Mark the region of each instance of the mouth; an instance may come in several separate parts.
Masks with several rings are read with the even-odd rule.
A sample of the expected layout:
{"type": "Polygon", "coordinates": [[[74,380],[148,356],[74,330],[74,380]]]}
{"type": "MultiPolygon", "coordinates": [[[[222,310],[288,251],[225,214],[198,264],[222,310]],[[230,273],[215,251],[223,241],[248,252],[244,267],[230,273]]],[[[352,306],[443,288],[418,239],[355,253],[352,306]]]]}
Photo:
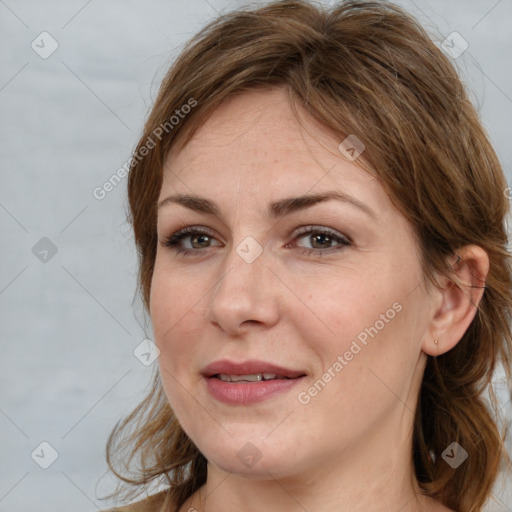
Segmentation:
{"type": "Polygon", "coordinates": [[[263,361],[247,361],[239,363],[222,359],[213,363],[204,368],[201,373],[206,382],[206,386],[211,396],[219,401],[232,405],[248,405],[265,400],[288,391],[306,377],[306,372],[287,368],[263,361]]]}
{"type": "Polygon", "coordinates": [[[273,380],[282,379],[290,379],[290,377],[286,377],[282,375],[278,375],[273,373],[256,373],[258,374],[239,375],[217,374],[213,375],[212,378],[217,378],[225,382],[257,382],[273,380]]]}
{"type": "Polygon", "coordinates": [[[291,369],[267,362],[254,360],[242,362],[235,362],[227,360],[219,360],[209,365],[202,370],[202,375],[207,378],[217,378],[225,382],[238,382],[242,381],[253,382],[257,382],[281,379],[293,379],[305,376],[306,372],[291,369]]]}

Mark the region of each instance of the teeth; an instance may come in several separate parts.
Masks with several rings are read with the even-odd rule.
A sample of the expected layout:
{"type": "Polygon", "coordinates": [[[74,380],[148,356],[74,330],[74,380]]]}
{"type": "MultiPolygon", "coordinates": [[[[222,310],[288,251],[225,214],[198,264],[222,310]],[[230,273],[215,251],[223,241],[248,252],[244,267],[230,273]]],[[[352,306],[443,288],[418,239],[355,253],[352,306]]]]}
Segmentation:
{"type": "Polygon", "coordinates": [[[240,375],[236,375],[218,374],[217,377],[221,380],[227,382],[237,382],[241,381],[256,382],[266,380],[270,380],[278,378],[285,378],[272,373],[257,373],[259,374],[240,375]]]}

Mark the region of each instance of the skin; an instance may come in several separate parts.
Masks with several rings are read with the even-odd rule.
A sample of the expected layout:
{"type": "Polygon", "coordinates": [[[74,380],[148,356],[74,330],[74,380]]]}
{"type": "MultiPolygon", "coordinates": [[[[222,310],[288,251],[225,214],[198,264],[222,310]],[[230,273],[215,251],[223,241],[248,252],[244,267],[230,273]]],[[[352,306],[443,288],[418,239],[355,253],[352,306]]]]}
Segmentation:
{"type": "Polygon", "coordinates": [[[473,319],[489,264],[486,253],[477,246],[466,246],[458,252],[464,258],[453,267],[467,287],[456,287],[446,278],[440,277],[441,290],[427,287],[421,271],[418,248],[410,225],[394,206],[378,181],[338,152],[340,138],[303,114],[302,127],[293,115],[286,92],[278,88],[243,93],[222,103],[183,149],[173,149],[166,160],[160,201],[172,194],[197,194],[218,203],[222,218],[169,202],[159,209],[157,228],[159,240],[151,289],[150,306],[155,342],[160,349],[159,366],[165,393],[181,425],[208,461],[208,482],[181,507],[180,511],[302,511],[399,512],[450,510],[421,494],[414,477],[411,452],[414,411],[427,356],[445,353],[459,341],[473,319]],[[236,360],[259,359],[306,372],[306,380],[298,387],[257,404],[236,406],[219,403],[209,393],[199,371],[209,363],[223,358],[236,360]],[[267,217],[267,204],[286,197],[330,191],[343,191],[373,209],[374,218],[352,204],[329,200],[278,219],[267,217]],[[403,307],[368,342],[307,404],[299,403],[298,394],[306,391],[347,351],[360,332],[375,324],[396,302],[403,307]],[[181,247],[197,251],[192,255],[178,254],[163,245],[165,238],[186,226],[202,226],[211,232],[211,237],[191,236],[181,241],[181,247]],[[250,264],[235,250],[250,235],[264,251],[250,264]],[[297,235],[297,228],[315,225],[351,239],[349,247],[315,232],[297,235]],[[261,459],[249,468],[236,455],[249,442],[257,447],[261,459]],[[316,247],[323,255],[303,253],[316,247]]]}

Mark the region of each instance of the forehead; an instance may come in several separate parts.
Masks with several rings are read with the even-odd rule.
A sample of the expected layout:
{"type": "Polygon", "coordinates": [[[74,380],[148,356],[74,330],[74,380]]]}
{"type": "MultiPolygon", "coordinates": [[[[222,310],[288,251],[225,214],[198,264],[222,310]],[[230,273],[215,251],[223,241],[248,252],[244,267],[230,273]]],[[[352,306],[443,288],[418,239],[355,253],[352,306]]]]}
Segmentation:
{"type": "Polygon", "coordinates": [[[246,92],[229,98],[220,105],[196,132],[188,144],[180,150],[171,149],[164,164],[164,178],[160,197],[171,192],[192,193],[211,197],[213,193],[220,201],[232,202],[235,198],[250,201],[257,197],[264,197],[265,201],[276,200],[288,195],[300,195],[310,192],[318,193],[334,189],[348,193],[363,201],[370,201],[375,208],[387,208],[389,200],[376,179],[356,164],[343,157],[338,148],[341,141],[337,135],[302,111],[298,122],[289,102],[288,93],[281,89],[273,88],[246,92]]]}

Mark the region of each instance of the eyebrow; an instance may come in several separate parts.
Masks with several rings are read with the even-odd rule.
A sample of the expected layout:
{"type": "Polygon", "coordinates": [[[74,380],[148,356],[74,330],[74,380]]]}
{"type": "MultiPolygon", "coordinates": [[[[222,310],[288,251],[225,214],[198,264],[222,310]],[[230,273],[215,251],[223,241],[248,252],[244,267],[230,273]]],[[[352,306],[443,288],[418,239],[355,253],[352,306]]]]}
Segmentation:
{"type": "MultiPolygon", "coordinates": [[[[281,218],[292,213],[311,207],[319,203],[331,200],[335,200],[350,204],[355,207],[361,210],[377,221],[377,216],[375,212],[365,204],[354,197],[340,191],[329,191],[321,194],[311,194],[294,197],[285,198],[270,204],[268,208],[268,215],[272,218],[281,218]]],[[[168,204],[178,204],[194,211],[201,213],[222,217],[220,210],[216,203],[206,198],[195,195],[173,194],[158,202],[158,209],[168,204]]]]}

